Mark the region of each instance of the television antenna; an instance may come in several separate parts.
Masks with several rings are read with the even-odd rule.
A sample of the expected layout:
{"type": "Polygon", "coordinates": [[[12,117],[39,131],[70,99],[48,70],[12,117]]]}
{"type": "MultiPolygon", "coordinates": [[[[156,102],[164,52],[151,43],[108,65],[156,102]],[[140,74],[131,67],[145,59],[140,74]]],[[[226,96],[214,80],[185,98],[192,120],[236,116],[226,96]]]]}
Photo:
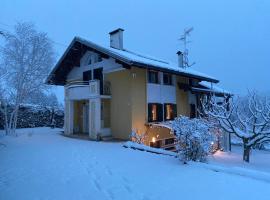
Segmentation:
{"type": "Polygon", "coordinates": [[[189,64],[188,55],[189,52],[187,46],[188,43],[190,43],[192,42],[188,40],[188,38],[190,35],[190,33],[195,29],[192,27],[190,28],[184,29],[184,31],[183,36],[182,34],[179,40],[182,42],[183,42],[184,47],[183,56],[183,66],[186,67],[190,67],[196,63],[194,62],[191,64],[189,64]]]}

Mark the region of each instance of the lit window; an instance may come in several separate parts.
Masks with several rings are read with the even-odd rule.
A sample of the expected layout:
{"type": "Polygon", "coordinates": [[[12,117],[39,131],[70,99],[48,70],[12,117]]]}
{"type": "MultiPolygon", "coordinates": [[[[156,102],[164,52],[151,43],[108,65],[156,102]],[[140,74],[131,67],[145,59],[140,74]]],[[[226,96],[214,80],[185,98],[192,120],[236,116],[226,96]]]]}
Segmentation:
{"type": "Polygon", "coordinates": [[[177,113],[176,109],[176,105],[174,104],[164,104],[164,116],[165,120],[173,120],[176,116],[176,111],[177,113]]]}
{"type": "Polygon", "coordinates": [[[152,114],[152,120],[155,121],[157,120],[157,106],[158,105],[154,104],[152,106],[151,116],[152,114]]]}
{"type": "Polygon", "coordinates": [[[163,121],[163,105],[158,103],[149,103],[148,106],[148,121],[151,122],[156,122],[163,121]]]}

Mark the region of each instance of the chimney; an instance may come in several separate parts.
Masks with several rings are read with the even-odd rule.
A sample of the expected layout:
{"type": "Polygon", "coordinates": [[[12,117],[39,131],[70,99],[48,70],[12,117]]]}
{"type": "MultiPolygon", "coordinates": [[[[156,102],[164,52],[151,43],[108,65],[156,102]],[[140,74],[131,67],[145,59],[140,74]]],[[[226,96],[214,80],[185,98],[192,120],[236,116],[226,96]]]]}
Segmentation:
{"type": "Polygon", "coordinates": [[[180,51],[177,52],[178,58],[178,67],[183,68],[185,68],[184,64],[183,60],[184,62],[183,57],[183,53],[180,51]]]}
{"type": "Polygon", "coordinates": [[[110,47],[115,48],[121,50],[123,50],[123,32],[124,30],[120,28],[119,28],[115,30],[110,32],[109,35],[110,33],[110,47]]]}

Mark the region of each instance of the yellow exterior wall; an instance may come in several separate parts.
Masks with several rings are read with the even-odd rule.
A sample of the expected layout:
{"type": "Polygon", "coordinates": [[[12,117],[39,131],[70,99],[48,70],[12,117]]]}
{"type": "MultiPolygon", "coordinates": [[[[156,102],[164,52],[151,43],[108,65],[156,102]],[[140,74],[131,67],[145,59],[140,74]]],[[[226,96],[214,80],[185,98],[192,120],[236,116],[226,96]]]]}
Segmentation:
{"type": "MultiPolygon", "coordinates": [[[[111,92],[112,96],[110,105],[111,107],[110,118],[111,130],[113,138],[128,140],[130,134],[133,129],[138,133],[148,133],[149,139],[148,143],[154,136],[159,135],[160,139],[165,138],[171,137],[169,129],[163,128],[149,128],[146,126],[147,120],[147,93],[146,89],[147,85],[147,70],[135,67],[131,67],[131,69],[127,69],[109,73],[110,74],[105,74],[104,80],[110,82],[111,86],[111,92]]],[[[176,91],[177,113],[178,117],[180,115],[190,116],[190,110],[188,96],[188,91],[180,90],[176,84],[176,91]]],[[[176,83],[180,82],[188,84],[188,78],[176,76],[176,83]]]]}
{"type": "Polygon", "coordinates": [[[127,140],[132,130],[135,130],[140,133],[144,133],[146,130],[145,122],[146,124],[146,111],[147,107],[146,102],[146,70],[134,67],[130,67],[132,68],[128,70],[123,70],[110,73],[105,75],[105,81],[109,81],[111,85],[111,91],[112,95],[111,102],[111,127],[112,137],[127,140]]]}
{"type": "Polygon", "coordinates": [[[111,100],[109,99],[102,99],[101,102],[102,100],[103,108],[103,112],[102,114],[103,118],[103,122],[102,126],[103,124],[102,128],[110,128],[111,124],[111,100]]]}
{"type": "Polygon", "coordinates": [[[112,96],[111,101],[111,129],[112,135],[114,138],[123,139],[127,140],[131,131],[131,102],[130,98],[131,90],[130,91],[131,85],[131,81],[130,70],[122,70],[120,71],[112,72],[108,74],[105,74],[105,78],[104,76],[105,81],[109,81],[111,85],[111,92],[112,96]]]}
{"type": "Polygon", "coordinates": [[[146,90],[146,86],[147,82],[146,77],[146,69],[136,68],[137,67],[132,67],[130,71],[131,71],[131,102],[132,126],[132,130],[134,130],[138,133],[145,133],[146,131],[146,126],[145,126],[147,115],[147,109],[146,94],[147,96],[146,90]]]}
{"type": "MultiPolygon", "coordinates": [[[[180,90],[177,84],[176,86],[176,93],[177,111],[177,116],[181,115],[188,116],[190,115],[190,107],[188,97],[188,92],[183,90],[180,90]]],[[[188,78],[183,77],[179,76],[177,76],[176,79],[176,83],[183,83],[188,84],[188,78]]]]}
{"type": "Polygon", "coordinates": [[[83,101],[74,101],[74,128],[75,132],[80,133],[84,132],[83,131],[83,122],[82,118],[83,112],[83,102],[85,101],[81,100],[83,101]]]}

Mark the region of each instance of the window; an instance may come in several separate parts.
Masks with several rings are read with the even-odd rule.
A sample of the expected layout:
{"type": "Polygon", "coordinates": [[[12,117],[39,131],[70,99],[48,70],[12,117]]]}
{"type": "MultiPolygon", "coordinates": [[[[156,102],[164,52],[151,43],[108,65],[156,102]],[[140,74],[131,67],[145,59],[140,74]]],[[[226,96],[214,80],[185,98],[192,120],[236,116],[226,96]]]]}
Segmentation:
{"type": "Polygon", "coordinates": [[[97,62],[101,62],[102,60],[102,59],[101,55],[98,55],[98,59],[97,62]]]}
{"type": "Polygon", "coordinates": [[[83,73],[83,81],[88,81],[92,79],[92,77],[91,70],[89,70],[84,72],[83,73]]]}
{"type": "Polygon", "coordinates": [[[189,79],[189,86],[194,86],[194,80],[193,79],[189,79]]]}
{"type": "Polygon", "coordinates": [[[157,115],[158,117],[157,110],[157,106],[158,105],[154,104],[153,103],[151,111],[151,115],[152,121],[157,121],[157,115]]]}
{"type": "Polygon", "coordinates": [[[91,55],[88,60],[87,65],[91,65],[92,64],[92,60],[91,55]]]}
{"type": "Polygon", "coordinates": [[[172,85],[172,75],[170,74],[164,73],[163,76],[163,84],[166,85],[172,85]]]}
{"type": "Polygon", "coordinates": [[[85,65],[89,65],[99,62],[103,61],[102,60],[102,59],[101,55],[97,54],[89,54],[85,61],[85,65]]]}
{"type": "Polygon", "coordinates": [[[176,104],[164,104],[164,119],[167,120],[172,120],[176,117],[177,113],[176,104]]]}
{"type": "Polygon", "coordinates": [[[148,71],[148,83],[153,83],[158,84],[159,83],[158,72],[154,71],[148,71]]]}
{"type": "Polygon", "coordinates": [[[156,103],[149,103],[148,106],[148,121],[151,122],[158,122],[163,121],[163,111],[162,104],[156,103]]]}
{"type": "Polygon", "coordinates": [[[190,104],[190,118],[195,118],[196,116],[196,105],[194,104],[190,104]]]}

